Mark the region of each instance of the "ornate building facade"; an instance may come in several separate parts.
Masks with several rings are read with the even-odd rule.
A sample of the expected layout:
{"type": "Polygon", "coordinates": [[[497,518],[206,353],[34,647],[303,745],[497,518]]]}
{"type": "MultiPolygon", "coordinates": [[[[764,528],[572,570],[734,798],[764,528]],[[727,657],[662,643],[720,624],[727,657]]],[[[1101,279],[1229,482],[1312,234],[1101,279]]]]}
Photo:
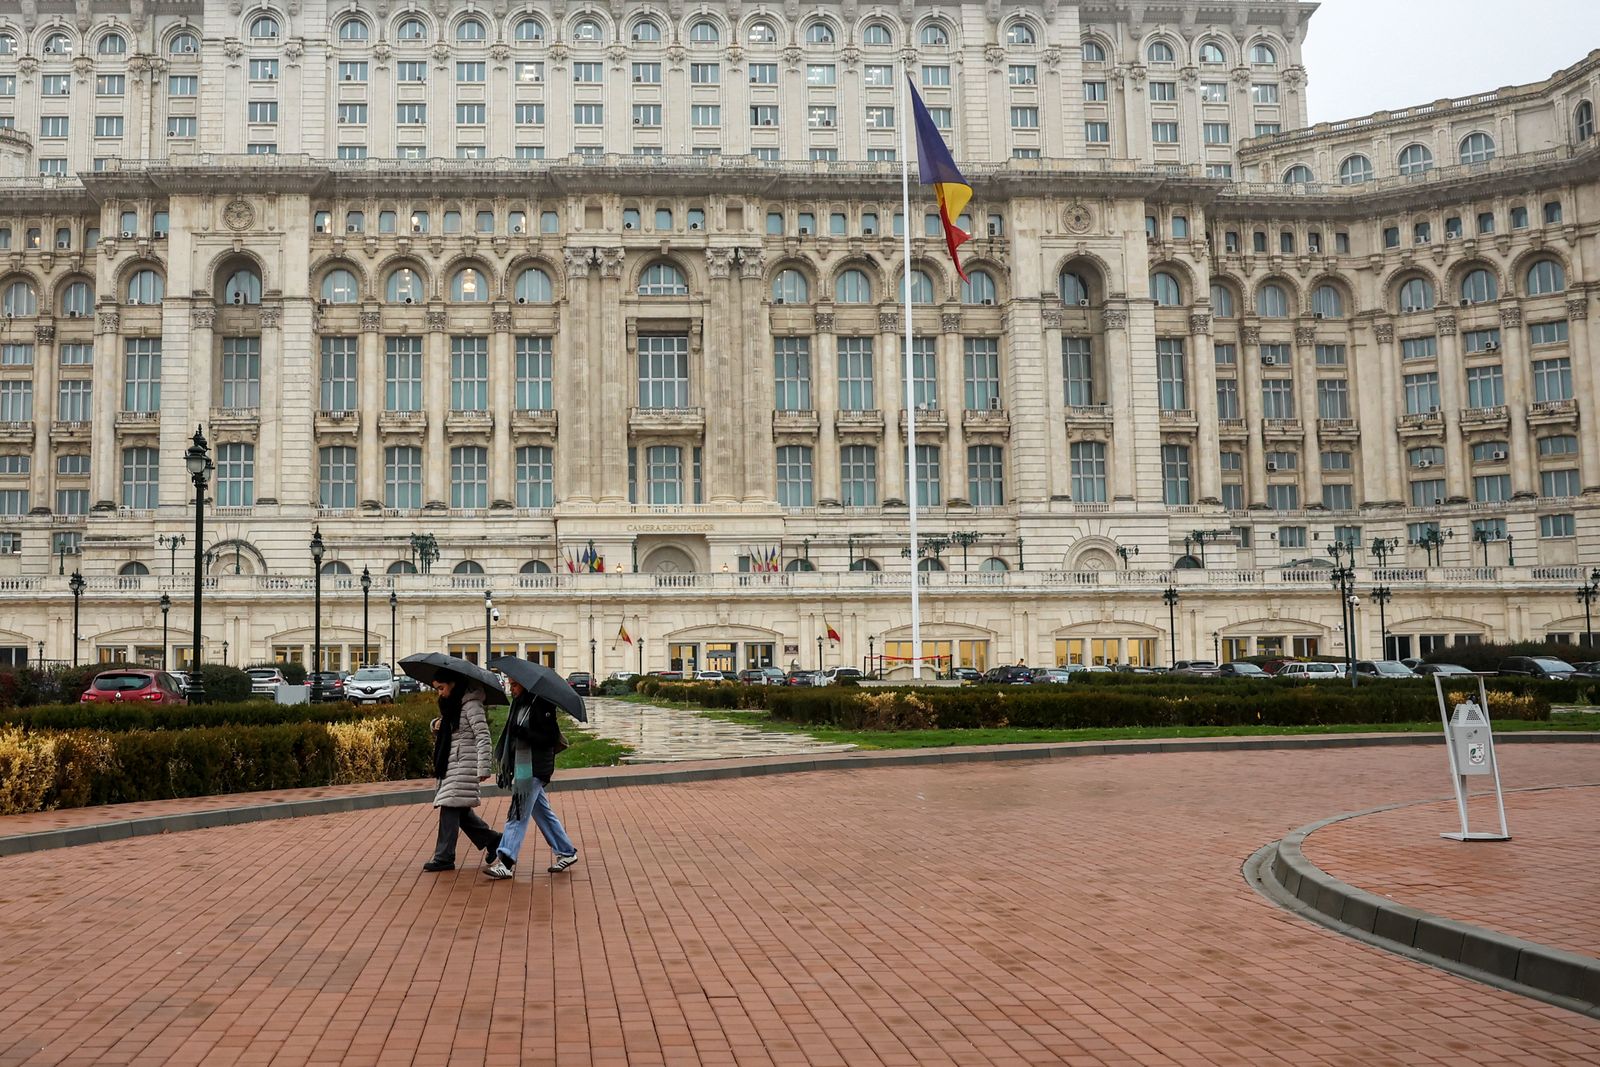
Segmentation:
{"type": "MultiPolygon", "coordinates": [[[[331,667],[428,647],[536,655],[564,669],[726,668],[909,655],[907,502],[920,504],[925,653],[952,665],[1060,661],[1136,662],[1343,647],[1342,607],[1328,580],[1329,545],[1357,544],[1358,593],[1387,586],[1393,600],[1355,613],[1361,653],[1418,654],[1443,641],[1581,634],[1576,588],[1599,561],[1600,438],[1583,424],[1600,405],[1588,315],[1598,270],[1600,53],[1538,84],[1307,128],[1301,46],[1314,5],[1289,2],[822,4],[157,2],[17,6],[0,6],[0,661],[161,659],[163,592],[187,621],[195,500],[182,456],[200,425],[212,451],[203,552],[207,660],[310,659],[314,582],[309,538],[323,535],[323,637],[331,667]],[[901,69],[908,70],[975,187],[964,283],[950,269],[927,198],[900,209],[901,69]],[[903,293],[910,284],[917,456],[906,463],[903,293]],[[71,571],[86,577],[74,649],[71,571]],[[373,576],[364,630],[362,570],[373,576]]],[[[170,626],[180,663],[195,643],[187,626],[170,626]]]]}

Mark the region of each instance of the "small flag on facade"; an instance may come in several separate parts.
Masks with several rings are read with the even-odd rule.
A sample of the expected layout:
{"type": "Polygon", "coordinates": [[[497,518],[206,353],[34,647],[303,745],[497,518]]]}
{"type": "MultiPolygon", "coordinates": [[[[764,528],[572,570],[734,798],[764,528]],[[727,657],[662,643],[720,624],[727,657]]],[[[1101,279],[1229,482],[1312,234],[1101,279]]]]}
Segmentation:
{"type": "Polygon", "coordinates": [[[827,638],[830,642],[837,643],[842,642],[842,636],[829,624],[827,624],[827,638]]]}
{"type": "Polygon", "coordinates": [[[619,627],[619,631],[617,636],[619,640],[631,646],[633,644],[633,640],[626,628],[625,623],[619,627]]]}
{"type": "Polygon", "coordinates": [[[920,184],[933,186],[940,208],[940,216],[948,250],[957,271],[964,282],[967,277],[961,266],[958,251],[960,245],[970,239],[970,235],[955,224],[972,198],[973,190],[961,173],[913,83],[909,86],[918,146],[920,184]]]}

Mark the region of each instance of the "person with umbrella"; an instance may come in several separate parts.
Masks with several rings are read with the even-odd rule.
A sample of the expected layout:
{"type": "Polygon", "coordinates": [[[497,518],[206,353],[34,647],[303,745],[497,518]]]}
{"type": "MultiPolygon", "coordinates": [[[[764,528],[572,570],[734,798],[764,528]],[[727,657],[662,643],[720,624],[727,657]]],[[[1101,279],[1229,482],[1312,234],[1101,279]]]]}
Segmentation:
{"type": "Polygon", "coordinates": [[[467,661],[437,653],[426,653],[403,658],[399,664],[406,673],[429,685],[437,692],[440,715],[435,721],[434,770],[439,783],[433,805],[439,811],[439,828],[434,856],[422,867],[425,872],[454,870],[458,834],[464,831],[475,848],[484,850],[486,864],[491,863],[502,837],[472,810],[481,803],[480,785],[494,776],[490,735],[485,708],[486,702],[506,703],[505,695],[496,676],[467,661]]]}
{"type": "Polygon", "coordinates": [[[579,854],[551,806],[545,789],[554,774],[556,754],[566,746],[557,721],[557,710],[577,711],[576,717],[586,719],[582,699],[558,675],[543,666],[513,657],[502,657],[491,664],[509,678],[512,696],[507,722],[495,752],[501,768],[498,784],[512,792],[512,800],[495,859],[484,871],[492,879],[511,879],[530,818],[535,823],[556,856],[548,871],[556,874],[576,864],[579,854]]]}

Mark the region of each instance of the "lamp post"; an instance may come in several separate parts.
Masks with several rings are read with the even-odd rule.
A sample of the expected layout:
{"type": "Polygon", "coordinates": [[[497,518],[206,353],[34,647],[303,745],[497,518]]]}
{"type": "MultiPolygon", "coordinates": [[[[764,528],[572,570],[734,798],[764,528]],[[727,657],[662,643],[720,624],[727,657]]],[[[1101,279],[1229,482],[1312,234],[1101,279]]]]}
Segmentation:
{"type": "Polygon", "coordinates": [[[875,635],[869,634],[868,640],[869,644],[868,669],[867,674],[875,676],[876,671],[875,648],[875,635]]]}
{"type": "Polygon", "coordinates": [[[75,570],[68,583],[69,587],[74,599],[73,614],[73,638],[72,661],[74,668],[79,665],[79,615],[81,598],[86,586],[86,582],[79,571],[75,570]]]}
{"type": "Polygon", "coordinates": [[[948,535],[950,541],[961,546],[963,555],[963,572],[968,571],[968,548],[980,539],[981,535],[975,531],[958,531],[948,535]]]}
{"type": "Polygon", "coordinates": [[[1507,544],[1507,566],[1513,567],[1516,566],[1514,554],[1514,534],[1507,533],[1505,540],[1507,544]]]}
{"type": "Polygon", "coordinates": [[[1489,565],[1488,550],[1488,545],[1495,539],[1490,529],[1486,526],[1479,526],[1473,533],[1473,540],[1480,544],[1482,552],[1483,565],[1486,569],[1489,565]]]}
{"type": "Polygon", "coordinates": [[[598,643],[596,638],[591,637],[589,642],[591,657],[591,672],[590,670],[591,685],[593,685],[597,669],[597,651],[598,643]]]}
{"type": "Polygon", "coordinates": [[[427,574],[431,573],[432,563],[438,559],[440,554],[436,538],[431,534],[410,534],[409,543],[413,558],[419,567],[420,573],[427,574]]]}
{"type": "Polygon", "coordinates": [[[228,666],[229,656],[229,641],[225,638],[222,643],[223,647],[223,653],[222,662],[224,666],[228,666]]]}
{"type": "Polygon", "coordinates": [[[1392,591],[1387,585],[1379,585],[1373,589],[1369,595],[1370,599],[1378,605],[1380,616],[1380,658],[1387,659],[1389,655],[1387,643],[1386,606],[1392,599],[1392,591]]]}
{"type": "Polygon", "coordinates": [[[1442,565],[1442,549],[1446,540],[1453,536],[1453,530],[1442,530],[1435,525],[1430,525],[1424,532],[1413,544],[1424,549],[1430,566],[1442,565]]]}
{"type": "Polygon", "coordinates": [[[1341,605],[1341,621],[1344,627],[1345,654],[1352,687],[1357,685],[1355,666],[1356,648],[1355,625],[1355,610],[1358,600],[1353,591],[1355,579],[1354,563],[1356,546],[1342,541],[1336,541],[1326,549],[1333,562],[1333,568],[1330,577],[1332,583],[1338,591],[1341,605]]]}
{"type": "Polygon", "coordinates": [[[1162,594],[1162,598],[1169,608],[1169,634],[1170,650],[1169,648],[1171,666],[1175,669],[1177,648],[1175,614],[1177,605],[1181,598],[1177,590],[1170,584],[1162,594]]]}
{"type": "Polygon", "coordinates": [[[494,610],[491,591],[486,588],[484,592],[485,632],[485,640],[483,665],[487,666],[489,659],[492,655],[492,625],[494,610]]]}
{"type": "Polygon", "coordinates": [[[817,647],[818,655],[817,668],[819,672],[823,669],[823,646],[824,640],[820,635],[817,639],[817,647]]]}
{"type": "Polygon", "coordinates": [[[321,673],[323,660],[321,620],[322,561],[325,551],[325,545],[318,526],[314,530],[313,537],[309,545],[314,567],[314,620],[313,673],[321,673]]]}
{"type": "Polygon", "coordinates": [[[645,641],[641,636],[636,642],[638,651],[638,674],[643,675],[644,659],[645,653],[644,649],[645,641]]]}
{"type": "Polygon", "coordinates": [[[41,665],[43,664],[45,648],[44,642],[42,640],[38,642],[38,653],[37,657],[38,661],[41,665]]]}
{"type": "Polygon", "coordinates": [[[1121,559],[1125,570],[1129,569],[1129,557],[1139,555],[1139,546],[1126,546],[1119,543],[1115,547],[1114,551],[1121,559]]]}
{"type": "Polygon", "coordinates": [[[209,448],[201,427],[197,426],[191,445],[184,453],[185,466],[195,488],[194,574],[191,667],[187,697],[190,704],[204,703],[205,693],[199,670],[202,628],[202,595],[203,583],[202,570],[204,535],[204,500],[209,474],[215,467],[209,457],[209,448]]]}
{"type": "Polygon", "coordinates": [[[161,658],[161,668],[164,672],[168,670],[168,650],[169,646],[168,633],[168,616],[171,606],[171,599],[167,593],[163,593],[158,601],[163,620],[163,646],[161,658]]]}
{"type": "Polygon", "coordinates": [[[1378,561],[1379,568],[1386,567],[1389,554],[1398,548],[1400,543],[1399,538],[1389,538],[1373,537],[1368,550],[1378,561]]]}
{"type": "Polygon", "coordinates": [[[1213,631],[1214,657],[1213,662],[1220,666],[1221,662],[1220,657],[1220,631],[1213,631]]]}
{"type": "Polygon", "coordinates": [[[169,552],[169,574],[175,576],[175,555],[177,548],[186,543],[187,538],[182,534],[174,535],[158,535],[156,539],[158,546],[167,548],[169,552]]]}
{"type": "Polygon", "coordinates": [[[363,642],[361,655],[363,668],[369,666],[370,646],[370,592],[372,584],[372,580],[369,568],[364,566],[360,580],[363,596],[363,642]]]}
{"type": "Polygon", "coordinates": [[[1600,597],[1600,568],[1596,568],[1591,572],[1588,582],[1580,587],[1577,592],[1577,599],[1584,604],[1585,618],[1585,646],[1591,648],[1595,645],[1592,624],[1592,606],[1597,597],[1600,597]]]}
{"type": "Polygon", "coordinates": [[[395,666],[397,662],[397,608],[398,600],[396,591],[392,590],[389,597],[389,604],[391,611],[391,654],[389,658],[391,670],[391,694],[393,694],[393,686],[395,674],[395,666]]]}

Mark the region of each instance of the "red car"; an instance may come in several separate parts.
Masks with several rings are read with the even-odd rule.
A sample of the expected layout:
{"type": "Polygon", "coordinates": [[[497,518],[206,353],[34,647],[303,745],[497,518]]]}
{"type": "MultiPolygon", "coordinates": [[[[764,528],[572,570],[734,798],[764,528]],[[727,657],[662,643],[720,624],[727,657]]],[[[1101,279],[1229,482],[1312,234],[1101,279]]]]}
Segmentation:
{"type": "Polygon", "coordinates": [[[160,704],[187,704],[187,699],[179,682],[169,673],[152,669],[125,668],[100,672],[80,697],[80,702],[144,702],[160,704]]]}

